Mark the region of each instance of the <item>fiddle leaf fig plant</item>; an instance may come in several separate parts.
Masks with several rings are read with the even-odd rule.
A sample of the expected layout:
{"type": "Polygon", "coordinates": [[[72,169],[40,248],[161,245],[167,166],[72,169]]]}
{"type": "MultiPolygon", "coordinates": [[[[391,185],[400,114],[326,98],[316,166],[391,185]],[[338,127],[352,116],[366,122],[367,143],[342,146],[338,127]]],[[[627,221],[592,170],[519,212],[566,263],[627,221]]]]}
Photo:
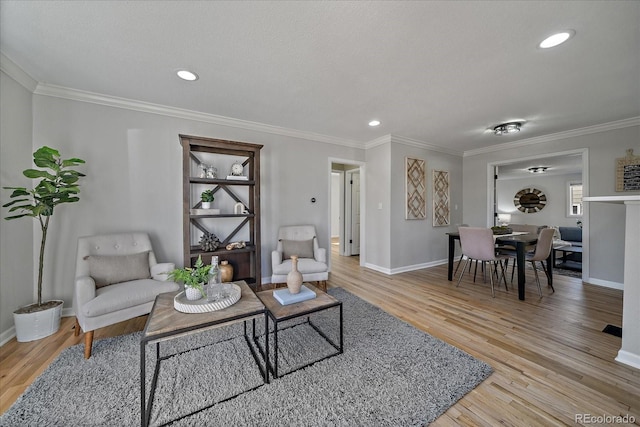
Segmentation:
{"type": "Polygon", "coordinates": [[[33,161],[36,166],[43,169],[27,169],[22,172],[24,176],[31,179],[41,179],[33,189],[28,189],[24,187],[4,187],[4,189],[13,190],[10,196],[12,200],[2,206],[9,207],[9,212],[13,214],[4,218],[10,220],[25,217],[32,217],[38,219],[42,233],[41,238],[38,273],[38,293],[37,304],[33,306],[34,312],[42,308],[42,284],[45,248],[50,220],[56,206],[63,203],[73,203],[79,201],[78,193],[80,192],[78,180],[86,175],[71,168],[86,162],[78,158],[62,159],[60,153],[56,150],[47,146],[43,146],[33,153],[33,161]]]}

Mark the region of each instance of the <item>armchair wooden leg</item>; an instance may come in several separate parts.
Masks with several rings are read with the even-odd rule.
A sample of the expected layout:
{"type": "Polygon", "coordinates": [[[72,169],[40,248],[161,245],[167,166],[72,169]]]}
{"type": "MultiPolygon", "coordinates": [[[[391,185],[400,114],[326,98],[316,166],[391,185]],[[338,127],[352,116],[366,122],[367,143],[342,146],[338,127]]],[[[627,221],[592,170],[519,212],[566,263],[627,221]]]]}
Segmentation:
{"type": "Polygon", "coordinates": [[[89,359],[91,356],[92,345],[94,333],[94,331],[87,331],[89,332],[85,332],[85,344],[84,355],[85,359],[89,359]]]}
{"type": "Polygon", "coordinates": [[[79,336],[80,332],[80,328],[81,330],[77,316],[75,319],[74,334],[75,337],[79,336]]]}

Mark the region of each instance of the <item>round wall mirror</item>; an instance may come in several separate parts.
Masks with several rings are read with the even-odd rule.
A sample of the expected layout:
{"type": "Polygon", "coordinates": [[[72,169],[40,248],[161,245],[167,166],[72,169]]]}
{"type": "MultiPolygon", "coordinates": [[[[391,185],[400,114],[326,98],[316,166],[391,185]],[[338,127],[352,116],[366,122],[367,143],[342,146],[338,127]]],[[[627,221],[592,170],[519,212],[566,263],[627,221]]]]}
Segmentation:
{"type": "Polygon", "coordinates": [[[543,209],[547,202],[545,194],[541,191],[534,188],[527,188],[517,192],[514,198],[514,203],[517,209],[525,213],[534,213],[543,209]]]}

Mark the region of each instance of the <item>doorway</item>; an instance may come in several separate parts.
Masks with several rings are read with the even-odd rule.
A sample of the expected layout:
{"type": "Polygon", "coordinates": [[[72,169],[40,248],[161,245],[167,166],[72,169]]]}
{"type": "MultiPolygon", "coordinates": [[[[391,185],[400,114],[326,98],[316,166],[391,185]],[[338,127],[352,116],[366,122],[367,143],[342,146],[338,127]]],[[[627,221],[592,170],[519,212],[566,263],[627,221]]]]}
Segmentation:
{"type": "Polygon", "coordinates": [[[364,185],[363,174],[364,164],[335,159],[330,161],[330,174],[331,178],[330,193],[330,215],[331,245],[338,250],[331,252],[343,256],[359,256],[361,264],[363,259],[362,253],[364,236],[363,237],[364,224],[364,202],[363,191],[364,185]]]}
{"type": "Polygon", "coordinates": [[[582,228],[583,249],[582,274],[583,281],[589,277],[589,204],[580,205],[580,215],[574,214],[571,208],[572,201],[568,188],[579,181],[582,192],[581,196],[589,196],[588,149],[574,150],[508,160],[488,164],[487,186],[488,190],[488,210],[487,214],[488,226],[501,225],[511,222],[517,224],[529,224],[555,226],[575,226],[578,222],[582,228]],[[518,209],[513,200],[516,190],[526,187],[531,189],[535,186],[541,188],[545,194],[546,207],[540,211],[518,209]],[[545,169],[545,173],[536,173],[535,169],[545,169]]]}

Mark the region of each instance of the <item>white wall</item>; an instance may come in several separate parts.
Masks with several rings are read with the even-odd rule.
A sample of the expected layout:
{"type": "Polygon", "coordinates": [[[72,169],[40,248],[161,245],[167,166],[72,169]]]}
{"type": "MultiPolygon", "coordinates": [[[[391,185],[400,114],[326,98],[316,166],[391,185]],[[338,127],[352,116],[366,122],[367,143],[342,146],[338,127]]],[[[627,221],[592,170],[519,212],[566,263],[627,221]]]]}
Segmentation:
{"type": "MultiPolygon", "coordinates": [[[[492,163],[500,163],[543,154],[550,154],[579,149],[588,148],[588,175],[585,180],[588,184],[588,193],[584,196],[598,196],[621,195],[615,192],[615,162],[617,158],[625,157],[627,149],[631,148],[640,153],[640,126],[629,127],[567,137],[562,139],[541,140],[531,144],[525,144],[473,155],[465,155],[463,162],[463,180],[464,222],[473,225],[486,225],[490,223],[488,201],[488,165],[492,163]]],[[[623,282],[623,271],[625,228],[624,206],[593,203],[587,206],[589,222],[584,229],[588,235],[590,243],[588,251],[589,273],[588,279],[591,283],[621,287],[623,282]]],[[[638,191],[624,194],[640,194],[638,191]]]]}
{"type": "MultiPolygon", "coordinates": [[[[86,164],[81,168],[87,175],[81,183],[80,203],[59,206],[51,224],[45,270],[46,291],[42,298],[57,297],[65,300],[65,310],[71,306],[77,238],[83,235],[133,230],[147,231],[150,235],[159,260],[182,264],[182,229],[181,148],[177,134],[190,134],[264,144],[261,156],[262,276],[267,279],[271,274],[270,251],[275,248],[277,228],[281,225],[311,223],[316,225],[320,245],[328,248],[330,229],[328,210],[329,182],[327,175],[327,164],[329,157],[364,161],[364,150],[337,145],[235,128],[41,95],[33,95],[33,144],[29,144],[28,138],[3,138],[2,153],[3,162],[19,163],[19,171],[29,166],[32,148],[47,144],[60,150],[64,157],[74,156],[85,160],[86,164]],[[25,139],[26,149],[19,147],[20,139],[25,139]],[[316,203],[309,201],[314,196],[316,203]]],[[[1,255],[4,268],[1,289],[9,293],[15,286],[15,280],[4,280],[4,275],[11,277],[34,271],[33,264],[16,262],[4,249],[1,255]]],[[[21,239],[29,244],[28,258],[36,252],[37,240],[21,234],[21,239]]],[[[15,304],[4,299],[1,303],[2,312],[11,311],[15,304]]],[[[3,103],[6,98],[3,85],[3,103]]]]}
{"type": "MultiPolygon", "coordinates": [[[[6,332],[13,327],[12,312],[19,307],[36,302],[35,284],[37,280],[37,270],[34,266],[32,247],[34,239],[40,240],[39,226],[33,218],[28,217],[8,221],[0,219],[0,342],[4,342],[6,332]]],[[[23,176],[22,171],[32,166],[32,93],[1,71],[0,76],[0,156],[0,187],[15,186],[31,187],[31,181],[23,176]]],[[[0,193],[1,206],[8,202],[11,191],[2,189],[0,193]]],[[[9,215],[7,209],[2,209],[2,218],[9,215]]]]}
{"type": "Polygon", "coordinates": [[[389,142],[366,149],[366,199],[365,248],[366,258],[365,265],[371,268],[384,271],[390,269],[390,252],[391,248],[390,235],[390,173],[391,143],[389,142]]]}
{"type": "Polygon", "coordinates": [[[448,252],[448,239],[445,233],[456,230],[455,224],[460,223],[462,219],[462,160],[459,156],[455,156],[402,143],[392,142],[390,236],[391,245],[390,260],[390,267],[393,272],[397,272],[426,267],[435,263],[439,263],[446,259],[448,252]],[[423,220],[406,220],[406,167],[405,163],[407,157],[423,159],[426,163],[427,218],[423,220]],[[450,187],[450,225],[446,227],[433,227],[433,170],[449,171],[450,187]]]}
{"type": "Polygon", "coordinates": [[[526,224],[556,226],[576,226],[576,221],[582,217],[568,217],[568,192],[567,187],[569,182],[581,182],[582,174],[566,174],[564,175],[532,175],[526,178],[508,179],[497,179],[496,186],[498,213],[507,213],[511,215],[511,224],[526,224]],[[524,213],[518,210],[514,203],[514,197],[516,193],[525,188],[536,188],[543,192],[547,199],[547,203],[543,209],[534,213],[524,213]]]}

